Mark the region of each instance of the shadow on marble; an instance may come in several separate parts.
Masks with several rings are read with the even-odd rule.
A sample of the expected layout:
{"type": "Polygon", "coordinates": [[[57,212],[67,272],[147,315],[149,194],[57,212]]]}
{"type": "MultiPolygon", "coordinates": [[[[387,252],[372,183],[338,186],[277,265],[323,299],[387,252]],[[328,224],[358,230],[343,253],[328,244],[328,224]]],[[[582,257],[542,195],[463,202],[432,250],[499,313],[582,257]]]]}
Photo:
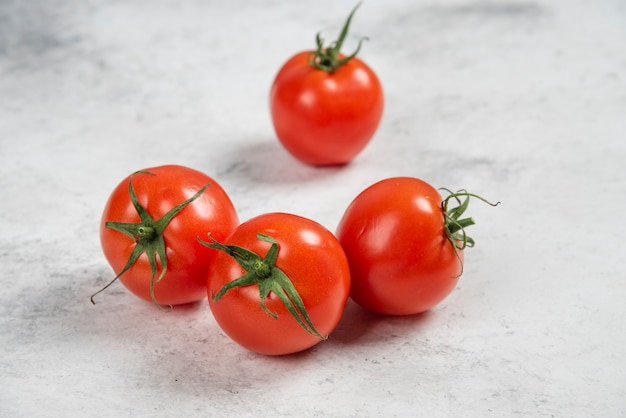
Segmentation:
{"type": "Polygon", "coordinates": [[[371,312],[361,307],[351,300],[349,300],[346,306],[343,318],[328,340],[330,344],[349,345],[362,345],[377,344],[382,340],[394,338],[405,333],[417,330],[427,325],[433,314],[429,311],[420,314],[403,316],[384,315],[371,312]]]}
{"type": "Polygon", "coordinates": [[[307,165],[297,160],[281,147],[280,143],[274,137],[255,141],[248,141],[234,147],[225,154],[217,169],[216,175],[220,178],[224,177],[239,178],[248,182],[271,184],[304,183],[324,179],[335,175],[341,171],[344,166],[315,167],[307,165]]]}
{"type": "MultiPolygon", "coordinates": [[[[343,319],[328,340],[309,350],[285,356],[263,356],[240,347],[225,335],[212,317],[206,299],[192,304],[177,306],[168,313],[161,312],[149,302],[139,300],[118,283],[99,296],[94,307],[88,297],[110,279],[109,268],[96,264],[52,274],[47,282],[30,289],[30,296],[13,315],[20,320],[19,332],[14,332],[24,350],[44,350],[60,364],[64,364],[68,374],[76,377],[79,372],[95,382],[113,381],[119,388],[131,388],[141,395],[159,401],[154,394],[168,393],[170,397],[196,398],[208,396],[212,405],[236,401],[246,408],[241,398],[263,396],[268,387],[284,387],[292,382],[315,385],[329,377],[327,372],[319,372],[319,368],[336,360],[344,348],[371,347],[394,343],[402,336],[416,331],[428,324],[431,314],[402,317],[391,317],[370,313],[349,300],[343,319]],[[70,363],[80,365],[80,369],[69,367],[70,363]]],[[[346,351],[358,357],[365,355],[358,349],[346,351]]],[[[111,396],[116,396],[124,390],[106,389],[111,396]]]]}

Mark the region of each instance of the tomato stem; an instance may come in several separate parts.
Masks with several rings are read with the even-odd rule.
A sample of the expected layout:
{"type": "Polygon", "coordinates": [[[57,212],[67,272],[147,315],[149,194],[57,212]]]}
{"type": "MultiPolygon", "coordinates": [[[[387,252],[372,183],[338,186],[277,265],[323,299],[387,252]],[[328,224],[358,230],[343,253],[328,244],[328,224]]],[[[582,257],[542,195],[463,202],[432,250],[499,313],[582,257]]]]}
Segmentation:
{"type": "Polygon", "coordinates": [[[279,248],[277,241],[271,236],[258,233],[256,238],[271,244],[270,248],[264,258],[249,250],[238,246],[222,244],[209,235],[210,243],[198,238],[198,241],[205,246],[225,252],[232,257],[246,272],[243,276],[231,281],[223,286],[215,296],[212,292],[211,297],[214,302],[218,301],[229,291],[235,288],[254,285],[258,286],[260,294],[260,307],[274,319],[278,318],[277,313],[270,311],[265,304],[265,300],[270,292],[276,294],[292,316],[306,332],[323,340],[327,339],[327,336],[322,336],[312,322],[301,298],[295,287],[289,278],[276,264],[279,248]]]}
{"type": "Polygon", "coordinates": [[[447,226],[448,231],[452,234],[453,234],[467,227],[475,224],[475,222],[473,218],[467,218],[465,219],[461,219],[454,222],[449,222],[447,226]]]}
{"type": "Polygon", "coordinates": [[[459,252],[468,247],[474,247],[475,241],[466,233],[465,228],[476,223],[472,217],[462,218],[469,205],[470,198],[476,198],[492,206],[498,206],[500,202],[493,203],[478,195],[462,190],[457,192],[453,192],[445,188],[440,188],[449,194],[442,202],[441,207],[444,215],[445,231],[446,237],[452,245],[459,261],[461,262],[461,271],[457,277],[461,276],[463,272],[463,264],[460,257],[459,252]],[[456,206],[450,206],[451,202],[456,203],[456,206]]]}
{"type": "Polygon", "coordinates": [[[155,284],[162,280],[167,271],[167,263],[166,244],[162,234],[173,218],[189,204],[199,197],[211,184],[206,184],[190,198],[179,204],[167,212],[163,217],[156,221],[139,202],[132,184],[133,177],[138,174],[155,175],[146,171],[137,171],[129,176],[129,197],[140,218],[140,223],[126,223],[109,221],[105,222],[105,227],[123,233],[135,241],[135,245],[128,260],[121,272],[105,286],[91,296],[90,301],[95,305],[94,297],[105,290],[115,282],[127,271],[132,267],[142,254],[146,253],[151,270],[150,294],[153,301],[162,311],[172,309],[171,305],[165,308],[157,301],[154,290],[155,284]],[[161,270],[157,279],[156,275],[158,267],[157,255],[161,265],[161,270]]]}
{"type": "Polygon", "coordinates": [[[316,35],[316,50],[310,53],[308,60],[309,65],[321,70],[331,73],[335,72],[338,68],[352,59],[357,55],[361,48],[363,41],[369,39],[366,37],[361,38],[355,51],[346,57],[340,58],[340,51],[347,35],[352,18],[361,3],[359,2],[352,11],[348,17],[343,27],[337,40],[331,43],[329,47],[324,47],[322,38],[319,32],[316,35]]]}
{"type": "Polygon", "coordinates": [[[154,227],[148,226],[140,226],[137,230],[138,236],[143,239],[153,239],[156,233],[154,227]]]}
{"type": "Polygon", "coordinates": [[[256,275],[261,279],[265,279],[270,277],[272,272],[271,270],[271,266],[270,266],[266,263],[262,261],[256,261],[253,266],[256,275]]]}

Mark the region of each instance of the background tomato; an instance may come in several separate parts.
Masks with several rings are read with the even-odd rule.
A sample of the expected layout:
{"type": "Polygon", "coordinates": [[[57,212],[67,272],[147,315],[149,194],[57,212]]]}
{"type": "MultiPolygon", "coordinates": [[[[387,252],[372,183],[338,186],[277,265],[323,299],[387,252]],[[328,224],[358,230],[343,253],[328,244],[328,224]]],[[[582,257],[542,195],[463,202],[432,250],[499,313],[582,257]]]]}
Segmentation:
{"type": "MultiPolygon", "coordinates": [[[[294,215],[282,213],[269,213],[251,219],[241,224],[222,244],[246,248],[264,258],[272,244],[257,237],[259,232],[275,239],[278,244],[278,256],[275,265],[287,275],[300,296],[314,326],[323,337],[329,335],[337,325],[342,315],[349,295],[350,279],[349,267],[344,252],[334,235],[321,225],[311,220],[294,215]]],[[[297,352],[311,347],[323,340],[304,329],[289,312],[284,304],[274,292],[270,292],[264,302],[268,310],[277,314],[276,319],[261,308],[259,286],[252,285],[230,289],[217,302],[213,298],[224,286],[244,275],[245,271],[231,256],[224,252],[218,252],[208,274],[208,290],[210,307],[216,320],[225,333],[243,347],[262,354],[279,355],[297,352]]]]}
{"type": "MultiPolygon", "coordinates": [[[[206,296],[206,271],[215,252],[199,244],[196,237],[210,233],[217,238],[223,239],[234,230],[238,223],[237,213],[228,195],[216,181],[199,171],[181,166],[168,165],[146,169],[132,175],[132,183],[138,202],[155,221],[162,218],[168,211],[191,197],[208,184],[203,193],[185,207],[169,222],[162,235],[165,243],[167,258],[167,271],[162,280],[154,285],[155,301],[161,304],[181,304],[199,300],[206,296]]],[[[109,198],[102,216],[100,231],[101,244],[105,256],[117,275],[122,271],[137,245],[135,240],[119,231],[106,227],[106,222],[139,223],[140,218],[129,194],[130,175],[116,187],[109,198]]],[[[119,279],[131,292],[145,300],[152,301],[150,288],[152,274],[148,256],[144,253],[119,279]]]]}
{"type": "Polygon", "coordinates": [[[347,58],[339,52],[350,22],[351,14],[338,41],[331,47],[323,48],[318,34],[318,50],[300,52],[288,60],[279,71],[272,85],[270,97],[270,107],[272,120],[277,136],[284,147],[294,156],[305,163],[318,166],[344,164],[352,160],[369,142],[376,131],[382,117],[384,101],[382,87],[376,74],[362,61],[354,56],[356,52],[347,58]]]}
{"type": "Polygon", "coordinates": [[[407,177],[397,177],[383,180],[369,187],[356,197],[347,209],[338,226],[337,235],[348,257],[352,276],[351,296],[357,303],[370,310],[385,314],[404,315],[426,311],[442,301],[454,288],[462,271],[463,250],[454,247],[447,235],[441,196],[437,190],[423,180],[407,177]]]}

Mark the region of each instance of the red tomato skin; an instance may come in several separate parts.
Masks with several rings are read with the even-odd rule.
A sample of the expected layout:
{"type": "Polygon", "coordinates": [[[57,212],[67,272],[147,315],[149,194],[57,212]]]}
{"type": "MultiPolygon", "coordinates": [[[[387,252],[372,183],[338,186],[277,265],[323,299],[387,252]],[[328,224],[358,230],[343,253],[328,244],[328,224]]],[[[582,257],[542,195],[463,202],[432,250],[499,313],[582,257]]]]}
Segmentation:
{"type": "MultiPolygon", "coordinates": [[[[228,195],[214,179],[199,171],[175,164],[143,169],[156,175],[139,174],[133,175],[133,187],[140,203],[156,221],[174,207],[192,196],[206,184],[211,184],[202,194],[173,218],[163,233],[166,247],[168,265],[167,272],[161,281],[155,284],[155,297],[160,305],[176,305],[198,301],[206,296],[206,273],[215,252],[197,242],[197,236],[206,236],[209,232],[215,237],[225,238],[239,223],[236,211],[228,195]]],[[[122,271],[135,245],[134,241],[122,233],[105,227],[106,221],[125,222],[139,222],[139,217],[129,197],[129,176],[113,190],[103,212],[100,227],[100,239],[104,254],[116,274],[122,271]]],[[[142,299],[152,302],[150,292],[151,270],[145,252],[131,268],[119,278],[123,285],[134,294],[142,299]]],[[[161,264],[159,260],[157,274],[158,278],[161,264]]]]}
{"type": "Polygon", "coordinates": [[[270,96],[270,110],[275,131],[280,142],[294,157],[307,164],[317,166],[346,164],[364,149],[375,133],[382,117],[384,102],[382,86],[377,76],[369,66],[356,57],[341,66],[333,73],[314,68],[307,61],[312,51],[303,51],[290,58],[279,71],[273,83],[270,96]]]}
{"type": "MultiPolygon", "coordinates": [[[[297,290],[314,325],[321,335],[329,335],[340,321],[350,292],[350,275],[348,263],[340,244],[331,232],[316,222],[296,215],[281,213],[267,213],[253,218],[241,224],[222,244],[247,248],[264,258],[271,244],[257,239],[257,233],[262,233],[275,238],[279,246],[277,266],[289,277],[297,290]]],[[[244,270],[227,253],[219,252],[209,270],[207,285],[210,308],[215,319],[225,333],[236,342],[247,349],[265,355],[285,355],[305,350],[321,342],[320,338],[307,333],[294,319],[277,296],[271,291],[265,301],[267,308],[279,316],[276,320],[260,307],[259,289],[256,285],[231,289],[217,302],[211,298],[227,283],[244,275],[244,270]]]]}
{"type": "Polygon", "coordinates": [[[369,187],[356,197],[347,209],[338,226],[336,234],[348,258],[352,275],[351,298],[360,305],[374,312],[391,315],[409,315],[429,310],[446,298],[455,287],[462,270],[463,252],[459,250],[457,254],[446,236],[443,212],[441,206],[442,198],[437,190],[424,181],[409,177],[397,177],[383,180],[369,187]]]}

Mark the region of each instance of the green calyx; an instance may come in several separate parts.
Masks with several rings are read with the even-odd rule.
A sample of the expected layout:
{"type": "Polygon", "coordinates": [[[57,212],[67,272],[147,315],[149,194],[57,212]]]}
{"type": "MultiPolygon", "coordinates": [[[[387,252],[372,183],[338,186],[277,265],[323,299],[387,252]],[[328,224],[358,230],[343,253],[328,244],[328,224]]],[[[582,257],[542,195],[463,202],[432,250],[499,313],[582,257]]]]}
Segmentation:
{"type": "MultiPolygon", "coordinates": [[[[441,206],[444,217],[445,229],[445,233],[448,240],[454,248],[455,252],[460,261],[460,256],[458,252],[475,245],[475,241],[469,236],[465,230],[467,227],[475,224],[474,218],[468,217],[463,217],[469,205],[470,198],[476,198],[492,206],[497,206],[501,202],[492,203],[480,196],[463,190],[457,192],[453,192],[445,188],[440,188],[449,194],[442,202],[441,206]]],[[[458,277],[463,274],[463,265],[461,262],[461,272],[458,277]]]]}
{"type": "Polygon", "coordinates": [[[368,38],[362,38],[360,39],[356,50],[351,54],[343,58],[339,57],[341,48],[347,35],[352,18],[354,14],[360,5],[361,3],[357,4],[348,17],[342,29],[338,39],[330,44],[328,47],[324,47],[322,39],[319,32],[316,35],[316,41],[317,49],[310,54],[308,61],[310,65],[318,69],[331,73],[335,72],[338,68],[355,57],[360,50],[363,40],[368,38]]]}
{"type": "Polygon", "coordinates": [[[202,240],[198,237],[199,242],[208,247],[222,251],[233,257],[238,264],[247,272],[242,276],[228,283],[221,288],[216,295],[211,295],[213,301],[217,302],[230,290],[235,288],[254,285],[258,286],[260,294],[260,307],[273,318],[278,319],[277,313],[270,311],[265,304],[265,300],[271,291],[278,297],[293,317],[306,332],[323,340],[328,339],[318,332],[311,320],[300,296],[288,276],[279,268],[275,265],[278,255],[279,247],[277,242],[273,237],[259,233],[256,238],[272,244],[264,258],[249,250],[238,246],[221,244],[209,235],[211,243],[202,240]]]}
{"type": "Polygon", "coordinates": [[[121,232],[135,241],[135,246],[126,264],[120,273],[109,283],[91,296],[91,302],[95,304],[94,297],[108,288],[133,266],[142,254],[146,253],[151,270],[150,294],[154,303],[161,309],[166,309],[156,301],[154,290],[155,284],[162,280],[167,271],[166,244],[162,234],[173,218],[189,204],[196,199],[208,188],[210,184],[206,184],[190,198],[172,208],[162,218],[155,220],[139,202],[132,184],[133,176],[140,174],[155,176],[155,174],[145,171],[137,171],[129,177],[129,195],[132,203],[140,218],[140,223],[127,223],[107,221],[105,227],[121,232]],[[158,262],[157,264],[157,255],[161,265],[160,274],[156,277],[158,262]]]}

